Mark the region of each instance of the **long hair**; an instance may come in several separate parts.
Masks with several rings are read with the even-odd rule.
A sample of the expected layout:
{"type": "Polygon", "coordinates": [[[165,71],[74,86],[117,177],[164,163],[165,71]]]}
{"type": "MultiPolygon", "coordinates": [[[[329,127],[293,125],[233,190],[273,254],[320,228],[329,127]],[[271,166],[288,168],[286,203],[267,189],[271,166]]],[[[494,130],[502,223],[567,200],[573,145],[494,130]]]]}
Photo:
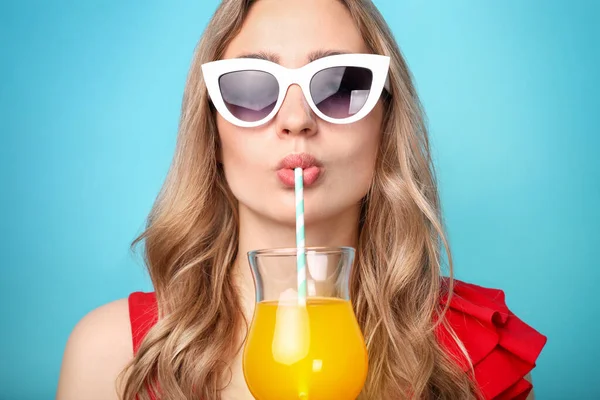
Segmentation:
{"type": "MultiPolygon", "coordinates": [[[[369,357],[369,373],[360,399],[473,399],[478,391],[471,375],[464,372],[437,342],[435,332],[436,324],[446,324],[443,315],[446,309],[438,302],[444,291],[452,293],[452,261],[444,232],[424,116],[409,70],[387,24],[370,0],[339,0],[347,7],[371,52],[391,56],[390,72],[391,96],[384,96],[384,116],[382,137],[371,187],[362,204],[356,259],[351,284],[351,296],[355,312],[366,341],[369,357]],[[446,250],[450,280],[442,281],[442,249],[446,250]]],[[[134,358],[120,376],[121,396],[127,400],[149,400],[151,391],[166,399],[221,399],[220,391],[228,384],[230,377],[229,363],[239,351],[239,334],[247,329],[232,274],[238,246],[237,201],[229,189],[217,158],[219,142],[215,119],[201,74],[201,64],[221,58],[229,42],[239,31],[254,0],[226,0],[221,3],[207,27],[196,49],[185,88],[176,150],[168,176],[148,218],[146,229],[133,244],[143,243],[146,263],[157,297],[159,320],[149,331],[134,358]]],[[[453,335],[459,347],[465,350],[457,337],[453,335]]]]}

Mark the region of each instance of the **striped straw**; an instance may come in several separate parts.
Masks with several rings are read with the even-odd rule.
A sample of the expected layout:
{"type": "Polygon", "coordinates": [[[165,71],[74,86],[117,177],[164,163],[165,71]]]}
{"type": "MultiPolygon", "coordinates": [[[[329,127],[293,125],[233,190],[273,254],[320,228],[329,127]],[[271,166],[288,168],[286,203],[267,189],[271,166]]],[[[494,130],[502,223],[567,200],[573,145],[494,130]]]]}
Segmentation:
{"type": "Polygon", "coordinates": [[[306,305],[307,289],[305,242],[304,217],[303,179],[303,172],[302,168],[295,168],[295,187],[296,209],[296,234],[297,256],[297,272],[298,300],[300,305],[306,305]]]}

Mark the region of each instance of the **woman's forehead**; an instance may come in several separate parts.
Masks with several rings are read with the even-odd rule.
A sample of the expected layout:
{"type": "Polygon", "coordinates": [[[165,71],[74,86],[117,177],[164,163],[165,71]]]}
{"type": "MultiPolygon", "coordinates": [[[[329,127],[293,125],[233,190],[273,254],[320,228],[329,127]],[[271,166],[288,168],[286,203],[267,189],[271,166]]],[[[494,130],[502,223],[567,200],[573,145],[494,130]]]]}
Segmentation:
{"type": "Polygon", "coordinates": [[[345,6],[337,0],[260,0],[252,6],[239,33],[228,45],[223,58],[233,58],[250,54],[254,55],[259,54],[268,55],[282,65],[292,68],[299,67],[309,62],[320,52],[363,53],[368,51],[360,32],[345,6]]]}

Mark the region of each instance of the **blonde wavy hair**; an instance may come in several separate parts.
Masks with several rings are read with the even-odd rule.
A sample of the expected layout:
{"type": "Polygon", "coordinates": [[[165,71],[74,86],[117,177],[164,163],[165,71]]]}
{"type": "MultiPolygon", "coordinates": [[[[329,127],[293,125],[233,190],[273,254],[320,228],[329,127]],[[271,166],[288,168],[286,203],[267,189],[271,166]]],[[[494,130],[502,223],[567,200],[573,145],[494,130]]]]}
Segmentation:
{"type": "MultiPolygon", "coordinates": [[[[392,96],[384,96],[383,133],[372,186],[363,202],[357,255],[351,285],[352,302],[367,344],[369,356],[369,374],[360,399],[476,399],[478,391],[470,374],[465,373],[437,342],[435,333],[436,323],[446,324],[443,317],[446,307],[440,306],[439,297],[452,292],[452,263],[441,220],[440,207],[423,112],[408,68],[387,24],[370,0],[339,0],[347,7],[371,52],[391,56],[390,79],[392,96]],[[450,280],[442,279],[442,247],[447,253],[450,280]]],[[[209,102],[200,67],[202,63],[219,59],[234,36],[239,32],[253,0],[225,0],[219,6],[204,33],[195,52],[185,89],[176,151],[168,176],[149,216],[146,230],[133,244],[144,243],[145,259],[157,298],[159,321],[147,334],[136,355],[120,376],[122,398],[148,400],[152,391],[169,400],[202,399],[218,400],[231,375],[229,364],[239,350],[239,334],[247,328],[232,275],[238,247],[237,202],[229,189],[217,158],[219,140],[214,111],[209,102]]],[[[453,336],[460,348],[464,349],[457,337],[453,336]]]]}

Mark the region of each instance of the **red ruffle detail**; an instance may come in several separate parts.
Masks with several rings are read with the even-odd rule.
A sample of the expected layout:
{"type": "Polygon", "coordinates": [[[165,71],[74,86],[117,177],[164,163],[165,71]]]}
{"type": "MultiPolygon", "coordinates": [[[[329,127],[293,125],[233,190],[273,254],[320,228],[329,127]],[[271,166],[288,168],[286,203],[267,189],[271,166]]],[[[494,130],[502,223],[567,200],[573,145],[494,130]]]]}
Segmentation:
{"type": "MultiPolygon", "coordinates": [[[[455,280],[455,286],[445,318],[465,347],[474,367],[475,378],[485,399],[502,400],[525,400],[533,385],[523,378],[535,367],[535,362],[546,342],[547,338],[523,322],[510,311],[506,305],[504,291],[486,288],[455,280]]],[[[457,361],[465,371],[469,371],[469,366],[462,353],[446,329],[441,324],[437,332],[438,340],[457,361]]],[[[443,296],[441,301],[444,306],[447,302],[447,296],[443,296]]]]}
{"type": "MultiPolygon", "coordinates": [[[[506,305],[503,291],[483,287],[455,280],[454,292],[445,318],[465,347],[474,367],[475,378],[485,399],[502,400],[525,400],[533,386],[523,378],[535,367],[535,362],[546,342],[547,338],[523,322],[510,311],[506,305]]],[[[129,295],[129,306],[134,354],[136,354],[142,341],[152,326],[156,324],[158,317],[155,293],[135,292],[129,295]]],[[[457,361],[464,371],[469,371],[469,364],[447,330],[441,325],[436,333],[441,344],[457,361]]],[[[440,300],[443,305],[447,303],[447,295],[440,300]]]]}

